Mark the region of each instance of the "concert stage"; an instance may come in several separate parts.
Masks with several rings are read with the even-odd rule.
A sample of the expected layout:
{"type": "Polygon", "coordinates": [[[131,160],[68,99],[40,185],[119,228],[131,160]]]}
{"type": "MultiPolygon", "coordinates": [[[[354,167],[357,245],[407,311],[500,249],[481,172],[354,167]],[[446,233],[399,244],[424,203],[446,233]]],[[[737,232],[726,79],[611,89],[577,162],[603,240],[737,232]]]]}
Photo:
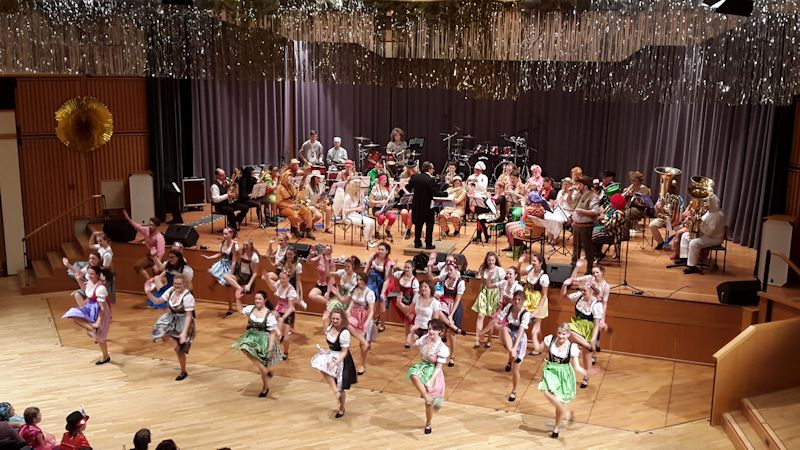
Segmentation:
{"type": "MultiPolygon", "coordinates": [[[[630,241],[627,282],[644,293],[636,296],[630,288],[620,287],[612,290],[607,320],[613,331],[602,336],[601,345],[605,350],[708,363],[712,362],[711,355],[751,323],[757,315],[757,309],[718,304],[716,286],[725,281],[752,278],[756,255],[755,251],[729,241],[726,274],[718,270],[701,274],[685,275],[680,268],[667,269],[668,253],[654,250],[648,236],[637,236],[630,241]]],[[[207,223],[196,227],[200,237],[197,246],[186,251],[187,261],[195,269],[194,292],[199,299],[223,302],[233,293],[212,280],[207,271],[212,262],[200,257],[200,252],[213,253],[219,249],[224,218],[215,222],[215,235],[207,223]]],[[[141,293],[143,280],[133,272],[132,263],[142,255],[141,245],[115,243],[114,248],[118,290],[141,293]]],[[[569,320],[574,310],[572,303],[563,298],[558,288],[550,288],[550,315],[545,321],[543,330],[553,330],[559,322],[569,320]]],[[[269,240],[277,236],[275,228],[262,229],[257,227],[252,213],[239,235],[239,240],[252,239],[256,248],[262,253],[266,251],[269,240]]],[[[353,244],[338,235],[333,257],[355,255],[366,262],[371,252],[357,235],[353,244]]],[[[465,304],[463,326],[468,331],[474,330],[476,314],[470,309],[481,284],[476,280],[468,280],[463,300],[465,304]]],[[[470,244],[464,251],[470,269],[476,270],[487,252],[496,251],[493,241],[488,244],[470,244]]],[[[466,231],[457,238],[450,237],[433,243],[440,249],[451,246],[458,250],[464,247],[474,232],[475,223],[468,223],[466,231]]],[[[402,248],[412,243],[403,239],[395,223],[391,257],[400,264],[412,257],[401,255],[402,248]]],[[[611,286],[624,282],[624,245],[622,266],[607,264],[606,278],[611,286]]],[[[303,289],[307,293],[315,284],[316,271],[309,263],[302,276],[303,289]]],[[[305,239],[296,242],[305,244],[320,243],[333,244],[333,235],[317,231],[314,241],[305,239]]],[[[548,257],[549,264],[569,264],[569,257],[556,252],[548,257]]],[[[183,214],[187,224],[208,215],[208,208],[204,211],[183,214]]],[[[514,263],[508,252],[497,252],[504,267],[514,263]]],[[[502,236],[496,244],[500,250],[508,244],[502,236]]],[[[309,312],[321,312],[321,305],[310,305],[309,312]]],[[[400,322],[395,312],[390,310],[390,322],[400,322]]],[[[259,279],[255,289],[265,289],[264,281],[259,279]]],[[[546,255],[552,250],[548,244],[546,255]]],[[[435,239],[439,238],[437,225],[435,239]]]]}

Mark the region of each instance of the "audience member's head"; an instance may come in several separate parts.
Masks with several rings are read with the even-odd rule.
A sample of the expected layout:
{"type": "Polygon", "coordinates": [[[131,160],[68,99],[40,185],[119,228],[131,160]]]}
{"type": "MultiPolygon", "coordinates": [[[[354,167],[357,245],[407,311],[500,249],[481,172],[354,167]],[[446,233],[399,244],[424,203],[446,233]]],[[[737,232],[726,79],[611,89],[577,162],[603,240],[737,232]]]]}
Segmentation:
{"type": "Polygon", "coordinates": [[[133,440],[134,450],[147,450],[151,441],[151,434],[149,429],[142,428],[135,433],[133,440]]]}
{"type": "Polygon", "coordinates": [[[0,421],[7,422],[14,414],[14,408],[10,403],[6,402],[0,402],[0,421]]]}
{"type": "Polygon", "coordinates": [[[75,435],[84,430],[89,417],[84,415],[79,411],[74,411],[66,417],[66,426],[65,428],[68,433],[72,435],[75,435]]]}
{"type": "Polygon", "coordinates": [[[156,450],[179,450],[179,449],[176,444],[172,439],[167,439],[163,440],[157,445],[156,450]]]}

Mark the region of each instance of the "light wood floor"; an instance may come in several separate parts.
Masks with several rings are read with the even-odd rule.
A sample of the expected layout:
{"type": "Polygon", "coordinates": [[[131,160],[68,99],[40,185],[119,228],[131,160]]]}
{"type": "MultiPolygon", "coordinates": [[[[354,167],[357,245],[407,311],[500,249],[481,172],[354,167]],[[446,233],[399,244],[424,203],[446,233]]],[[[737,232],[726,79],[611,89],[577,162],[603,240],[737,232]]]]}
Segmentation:
{"type": "MultiPolygon", "coordinates": [[[[667,269],[671,252],[656,250],[652,247],[650,234],[648,230],[644,236],[640,234],[632,238],[628,255],[627,283],[643,291],[645,296],[662,297],[718,303],[716,288],[721,282],[738,279],[752,279],[756,256],[756,251],[728,241],[727,268],[724,274],[719,270],[700,274],[684,275],[681,268],[667,269]]],[[[254,211],[240,233],[240,240],[246,238],[253,239],[255,245],[262,253],[266,251],[269,239],[276,237],[276,228],[262,230],[256,226],[257,222],[254,211]]],[[[346,241],[339,230],[333,255],[355,255],[366,261],[371,252],[367,250],[364,243],[355,238],[355,244],[351,246],[349,236],[346,241]]],[[[211,226],[207,224],[196,227],[200,236],[197,245],[204,246],[213,251],[218,251],[221,239],[220,229],[224,226],[224,218],[219,218],[215,223],[216,234],[211,234],[211,226]]],[[[486,253],[496,249],[493,238],[489,244],[471,244],[463,252],[467,258],[471,269],[477,269],[486,253]]],[[[402,254],[402,248],[413,244],[413,240],[403,240],[396,223],[392,229],[394,240],[392,247],[392,257],[397,261],[403,261],[411,258],[402,254]]],[[[464,248],[475,231],[475,222],[470,222],[459,237],[445,237],[446,242],[454,244],[456,253],[464,248]]],[[[624,277],[624,264],[620,267],[608,259],[605,263],[607,270],[606,278],[611,286],[622,284],[624,277]]],[[[547,257],[550,263],[569,264],[572,256],[555,253],[547,257]]],[[[321,232],[316,232],[316,243],[333,244],[333,235],[321,232]]],[[[184,221],[189,222],[208,214],[208,206],[205,211],[184,213],[184,221]]],[[[511,253],[498,251],[503,266],[516,262],[510,258],[511,253]]],[[[505,248],[508,244],[505,236],[497,240],[497,250],[505,248]]],[[[434,244],[440,243],[437,224],[434,235],[434,244]]],[[[613,291],[630,295],[631,290],[623,288],[613,291]]],[[[567,247],[570,252],[573,244],[568,239],[567,247]]],[[[549,255],[552,247],[547,245],[545,254],[549,255]]],[[[723,257],[720,253],[718,265],[722,266],[723,257]]],[[[299,243],[314,243],[310,240],[304,239],[299,243]]],[[[626,249],[623,244],[623,256],[626,249]]]]}
{"type": "Polygon", "coordinates": [[[800,426],[797,419],[800,414],[800,388],[793,388],[754,397],[749,399],[758,410],[766,422],[787,449],[793,449],[800,448],[800,426]]]}
{"type": "Polygon", "coordinates": [[[723,432],[708,425],[712,371],[711,367],[603,353],[589,389],[580,391],[570,407],[576,414],[576,422],[556,441],[548,438],[553,413],[537,389],[542,357],[529,357],[523,367],[523,378],[516,404],[506,402],[511,380],[502,369],[506,358],[499,348],[476,352],[465,337],[459,341],[456,367],[447,369],[448,401],[434,420],[432,436],[423,435],[424,406],[403,374],[417,356],[401,347],[399,330],[391,328],[381,335],[370,356],[367,372],[349,394],[347,415],[341,420],[333,419],[335,404],[332,394],[308,363],[318,344],[324,344],[317,316],[300,316],[288,361],[277,366],[268,399],[256,398],[261,383],[243,356],[229,348],[245,327],[243,318],[223,319],[221,306],[205,303],[199,306],[198,337],[189,356],[189,379],[176,384],[177,365],[172,351],[149,341],[149,329],[159,312],[140,307],[142,297],[122,294],[116,306],[109,345],[114,363],[99,368],[92,364],[100,354],[84,334],[59,317],[71,302],[66,294],[51,295],[49,301],[33,296],[14,296],[10,285],[2,302],[5,319],[0,325],[0,335],[13,338],[0,354],[5,399],[21,410],[33,404],[43,409],[43,428],[60,436],[65,415],[83,403],[92,417],[86,434],[95,448],[121,448],[141,426],[151,428],[155,439],[174,438],[183,449],[212,449],[227,445],[234,449],[289,448],[353,448],[376,447],[403,448],[476,448],[530,445],[558,448],[731,448],[723,432]]]}

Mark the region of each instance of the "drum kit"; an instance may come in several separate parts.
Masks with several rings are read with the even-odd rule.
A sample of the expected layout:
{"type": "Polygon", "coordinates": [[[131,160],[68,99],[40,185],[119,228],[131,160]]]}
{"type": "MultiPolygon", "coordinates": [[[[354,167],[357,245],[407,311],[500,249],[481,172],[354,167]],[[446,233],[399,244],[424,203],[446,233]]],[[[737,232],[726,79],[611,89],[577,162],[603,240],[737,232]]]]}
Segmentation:
{"type": "Polygon", "coordinates": [[[472,174],[473,166],[479,161],[483,161],[487,168],[490,181],[494,182],[502,173],[506,164],[513,163],[520,168],[522,178],[525,179],[530,175],[528,165],[530,151],[537,151],[528,147],[526,138],[504,134],[500,137],[505,141],[503,145],[494,145],[490,142],[475,143],[476,138],[468,134],[459,136],[460,131],[450,133],[439,133],[443,137],[443,142],[447,142],[448,161],[455,161],[457,165],[457,172],[465,178],[472,174]],[[494,166],[494,173],[490,172],[494,166]]]}
{"type": "Polygon", "coordinates": [[[420,156],[419,147],[415,147],[412,141],[412,146],[403,148],[403,150],[390,154],[385,146],[372,142],[370,138],[361,136],[355,137],[358,159],[358,165],[357,169],[363,173],[374,167],[382,159],[392,172],[400,170],[407,164],[413,164],[417,162],[420,156]]]}

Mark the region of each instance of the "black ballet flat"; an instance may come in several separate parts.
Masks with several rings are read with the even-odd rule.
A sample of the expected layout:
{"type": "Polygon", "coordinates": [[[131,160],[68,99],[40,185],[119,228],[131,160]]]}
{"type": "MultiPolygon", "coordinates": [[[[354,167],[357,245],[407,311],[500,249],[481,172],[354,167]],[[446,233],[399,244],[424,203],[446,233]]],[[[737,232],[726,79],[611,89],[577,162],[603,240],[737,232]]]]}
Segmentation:
{"type": "Polygon", "coordinates": [[[447,364],[448,367],[453,367],[455,364],[454,359],[452,358],[450,358],[447,364]]]}
{"type": "Polygon", "coordinates": [[[188,373],[186,372],[181,372],[175,379],[175,381],[181,381],[188,377],[188,373]]]}
{"type": "Polygon", "coordinates": [[[597,361],[597,358],[593,356],[592,359],[592,365],[596,365],[597,361]]]}
{"type": "Polygon", "coordinates": [[[410,349],[410,345],[408,344],[404,344],[404,348],[406,349],[410,349]]]}
{"type": "Polygon", "coordinates": [[[106,358],[106,359],[95,362],[95,365],[99,366],[110,362],[111,360],[111,358],[110,357],[106,358]]]}
{"type": "Polygon", "coordinates": [[[270,371],[267,372],[267,377],[269,378],[273,378],[274,374],[273,376],[273,373],[270,371]]]}
{"type": "Polygon", "coordinates": [[[588,387],[589,385],[589,379],[588,381],[585,377],[579,387],[582,389],[584,389],[588,387]]]}
{"type": "Polygon", "coordinates": [[[514,402],[516,399],[516,393],[512,391],[508,398],[509,403],[510,402],[514,402]]]}
{"type": "Polygon", "coordinates": [[[287,360],[288,358],[288,353],[285,353],[282,358],[283,360],[287,360]]]}
{"type": "Polygon", "coordinates": [[[267,397],[268,393],[269,393],[269,389],[267,389],[265,390],[260,392],[258,395],[259,398],[263,398],[267,397]]]}
{"type": "Polygon", "coordinates": [[[233,315],[234,311],[230,310],[228,310],[227,312],[226,310],[225,316],[227,317],[233,315]]]}
{"type": "Polygon", "coordinates": [[[512,367],[511,363],[508,363],[505,367],[505,372],[510,372],[512,368],[512,367]]]}
{"type": "Polygon", "coordinates": [[[345,411],[339,409],[335,415],[335,419],[336,417],[337,419],[343,417],[345,415],[345,411]]]}
{"type": "Polygon", "coordinates": [[[557,431],[553,431],[550,436],[552,438],[557,439],[559,436],[559,432],[557,431]]]}
{"type": "Polygon", "coordinates": [[[365,374],[365,368],[361,368],[363,369],[357,371],[357,374],[360,376],[365,374]]]}
{"type": "Polygon", "coordinates": [[[424,434],[430,434],[432,433],[432,429],[430,424],[427,424],[424,429],[424,434]]]}
{"type": "Polygon", "coordinates": [[[520,364],[522,361],[522,359],[520,358],[516,358],[515,361],[515,363],[520,364]]]}

